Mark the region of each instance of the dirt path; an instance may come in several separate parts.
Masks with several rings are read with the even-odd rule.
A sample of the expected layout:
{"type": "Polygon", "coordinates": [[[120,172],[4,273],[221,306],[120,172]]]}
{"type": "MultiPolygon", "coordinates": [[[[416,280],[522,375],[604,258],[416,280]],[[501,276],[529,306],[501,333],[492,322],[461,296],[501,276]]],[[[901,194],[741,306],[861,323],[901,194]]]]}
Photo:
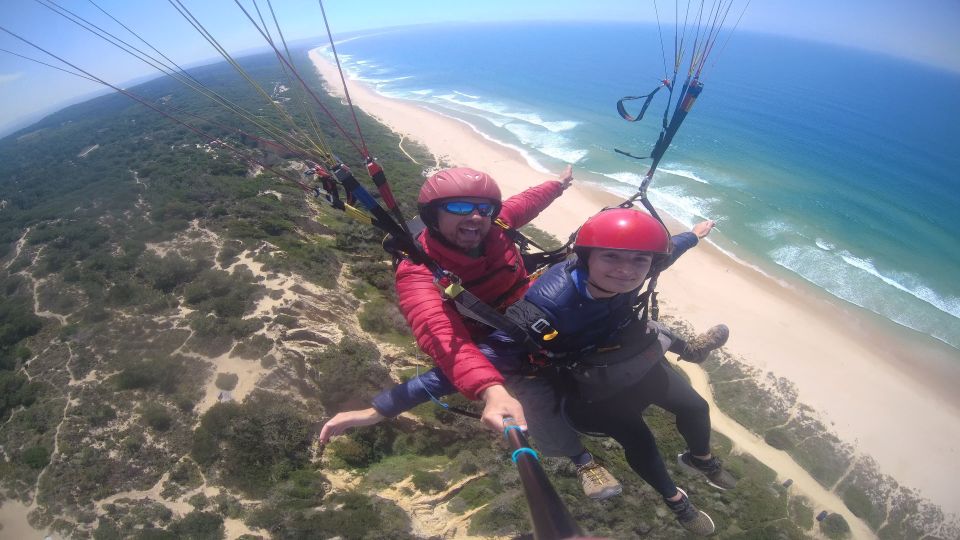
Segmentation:
{"type": "Polygon", "coordinates": [[[712,428],[733,440],[735,451],[749,454],[777,472],[779,480],[792,479],[794,482],[790,489],[809,499],[815,508],[815,513],[824,510],[842,515],[850,526],[854,539],[869,539],[877,537],[866,523],[849,512],[839,496],[821,485],[786,453],[770,446],[762,439],[722,412],[715,402],[706,372],[699,366],[685,362],[679,362],[678,366],[689,376],[692,386],[710,404],[712,428]]]}
{"type": "Polygon", "coordinates": [[[454,513],[448,510],[449,500],[458,493],[468,483],[485,475],[481,473],[461,480],[451,485],[441,493],[427,494],[417,491],[412,482],[412,476],[390,486],[378,493],[379,496],[392,501],[405,511],[411,519],[411,527],[413,534],[423,537],[433,537],[467,539],[482,539],[494,540],[502,537],[472,536],[468,532],[471,517],[486,506],[477,507],[460,514],[454,513]],[[414,492],[413,496],[409,494],[410,490],[414,492]]]}

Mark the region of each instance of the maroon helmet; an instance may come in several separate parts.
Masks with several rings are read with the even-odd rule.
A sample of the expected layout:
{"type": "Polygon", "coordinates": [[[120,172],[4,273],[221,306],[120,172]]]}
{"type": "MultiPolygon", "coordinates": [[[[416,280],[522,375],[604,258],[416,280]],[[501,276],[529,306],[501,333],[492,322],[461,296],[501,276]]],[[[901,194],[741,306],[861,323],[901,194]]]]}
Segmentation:
{"type": "Polygon", "coordinates": [[[494,220],[499,212],[502,195],[499,187],[493,178],[487,174],[470,168],[461,167],[444,169],[429,177],[421,188],[418,199],[418,204],[421,220],[430,228],[435,229],[437,225],[437,208],[440,202],[459,198],[472,197],[487,199],[496,204],[496,209],[492,215],[494,220]]]}

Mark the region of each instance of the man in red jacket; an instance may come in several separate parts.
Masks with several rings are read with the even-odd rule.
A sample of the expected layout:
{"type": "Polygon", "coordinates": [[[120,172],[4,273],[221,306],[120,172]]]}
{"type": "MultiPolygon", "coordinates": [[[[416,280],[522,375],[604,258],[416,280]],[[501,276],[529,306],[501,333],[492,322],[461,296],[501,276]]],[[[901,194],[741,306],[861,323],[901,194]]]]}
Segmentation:
{"type": "MultiPolygon", "coordinates": [[[[557,180],[545,182],[503,201],[499,187],[488,174],[467,168],[444,169],[430,177],[422,187],[418,200],[420,215],[427,228],[418,239],[425,253],[443,268],[459,277],[463,286],[485,303],[497,308],[504,307],[522,298],[529,285],[527,272],[518,248],[494,221],[498,217],[513,228],[519,228],[532,220],[558,197],[573,182],[572,169],[569,165],[557,180]]],[[[430,270],[405,259],[396,270],[396,284],[399,306],[411,327],[420,348],[434,359],[435,363],[463,395],[470,399],[482,399],[485,404],[482,417],[485,424],[496,430],[502,429],[504,417],[513,417],[522,427],[526,425],[522,407],[506,390],[503,377],[474,344],[474,338],[487,334],[489,329],[462,318],[452,303],[444,301],[430,270]]]]}

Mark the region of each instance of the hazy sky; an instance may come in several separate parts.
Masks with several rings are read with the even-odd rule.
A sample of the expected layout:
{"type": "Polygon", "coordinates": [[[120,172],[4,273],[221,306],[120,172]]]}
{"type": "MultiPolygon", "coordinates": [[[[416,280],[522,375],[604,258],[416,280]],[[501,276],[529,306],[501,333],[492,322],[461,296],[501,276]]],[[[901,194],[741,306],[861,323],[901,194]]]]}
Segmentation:
{"type": "MultiPolygon", "coordinates": [[[[960,72],[960,0],[752,0],[739,28],[859,47],[919,61],[960,72]]],[[[381,27],[437,22],[527,20],[593,21],[602,20],[654,20],[654,2],[647,0],[488,0],[481,2],[453,2],[446,0],[327,0],[325,5],[334,34],[381,27]]],[[[0,24],[114,84],[158,72],[75,26],[35,0],[4,0],[0,15],[0,24]]],[[[94,0],[53,0],[129,42],[144,47],[96,8],[97,4],[180,64],[219,59],[218,55],[166,0],[94,0]]],[[[100,89],[99,85],[0,52],[0,134],[33,115],[100,89]]],[[[265,44],[233,0],[180,0],[229,51],[260,47],[265,44]]],[[[273,5],[287,40],[325,35],[317,0],[273,0],[273,5]]],[[[0,48],[59,65],[56,61],[0,31],[0,48]]],[[[657,2],[662,20],[672,17],[675,3],[663,0],[657,2]]],[[[735,0],[734,9],[739,12],[747,0],[735,0]]],[[[252,0],[240,0],[249,11],[253,9],[252,0]]],[[[259,0],[260,9],[267,10],[266,0],[259,0]]]]}

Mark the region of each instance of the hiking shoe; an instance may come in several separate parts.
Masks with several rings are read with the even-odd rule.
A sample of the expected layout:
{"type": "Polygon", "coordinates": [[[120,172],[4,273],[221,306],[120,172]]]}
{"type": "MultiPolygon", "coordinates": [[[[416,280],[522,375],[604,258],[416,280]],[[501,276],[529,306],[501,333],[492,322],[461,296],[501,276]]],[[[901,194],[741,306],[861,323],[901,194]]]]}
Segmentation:
{"type": "Polygon", "coordinates": [[[584,492],[589,498],[597,500],[603,500],[621,494],[622,490],[622,485],[602,466],[592,459],[587,463],[577,467],[577,474],[584,492]]]}
{"type": "Polygon", "coordinates": [[[680,359],[699,364],[706,360],[710,352],[724,345],[727,341],[729,337],[729,330],[727,326],[723,324],[719,324],[709,329],[704,333],[697,336],[688,342],[682,353],[679,356],[680,359]]]}
{"type": "Polygon", "coordinates": [[[678,455],[678,462],[680,466],[687,469],[704,475],[707,479],[707,483],[716,488],[725,491],[734,488],[737,483],[735,478],[722,467],[722,463],[717,457],[712,457],[708,460],[702,461],[696,458],[695,459],[689,451],[678,455]]]}
{"type": "Polygon", "coordinates": [[[715,527],[714,523],[708,514],[696,508],[689,500],[686,493],[681,489],[677,487],[677,491],[681,494],[681,499],[677,501],[664,500],[669,509],[673,512],[681,526],[688,531],[701,536],[706,536],[710,535],[715,531],[715,527]]]}

